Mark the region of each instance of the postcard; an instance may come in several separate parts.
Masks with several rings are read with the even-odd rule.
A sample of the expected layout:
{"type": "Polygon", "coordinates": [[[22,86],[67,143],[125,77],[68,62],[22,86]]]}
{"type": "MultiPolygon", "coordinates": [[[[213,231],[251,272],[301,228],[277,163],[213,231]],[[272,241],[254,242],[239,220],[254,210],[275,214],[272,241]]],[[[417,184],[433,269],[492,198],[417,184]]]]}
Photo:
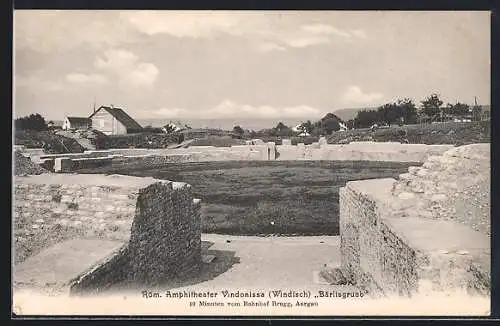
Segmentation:
{"type": "Polygon", "coordinates": [[[17,317],[78,316],[274,317],[279,316],[490,316],[491,267],[490,224],[490,11],[322,11],[14,10],[13,101],[12,313],[17,317]]]}

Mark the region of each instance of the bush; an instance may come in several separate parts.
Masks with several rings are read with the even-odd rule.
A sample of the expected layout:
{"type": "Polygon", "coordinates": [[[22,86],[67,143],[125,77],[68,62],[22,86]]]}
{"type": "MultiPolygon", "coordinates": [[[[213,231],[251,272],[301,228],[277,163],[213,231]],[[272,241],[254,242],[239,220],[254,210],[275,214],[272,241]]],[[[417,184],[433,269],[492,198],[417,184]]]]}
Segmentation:
{"type": "Polygon", "coordinates": [[[136,134],[118,135],[113,135],[107,136],[102,142],[103,149],[118,148],[165,148],[171,145],[180,143],[185,140],[183,134],[179,133],[166,134],[164,133],[140,133],[136,134]]]}
{"type": "Polygon", "coordinates": [[[318,136],[297,137],[298,136],[292,137],[287,137],[267,136],[263,136],[261,137],[257,137],[257,138],[262,140],[265,142],[275,142],[276,145],[282,145],[282,140],[285,139],[291,139],[292,145],[296,145],[299,143],[304,143],[305,145],[309,145],[320,140],[318,136]]]}
{"type": "Polygon", "coordinates": [[[447,122],[449,123],[427,124],[411,125],[400,127],[396,127],[372,131],[368,129],[361,129],[351,130],[341,133],[336,133],[328,138],[328,144],[344,144],[353,141],[358,141],[371,140],[381,142],[405,142],[419,144],[445,144],[462,145],[476,143],[490,142],[491,136],[491,125],[489,121],[482,121],[478,122],[462,123],[447,122]]]}
{"type": "Polygon", "coordinates": [[[26,130],[43,131],[48,129],[47,123],[46,122],[44,118],[39,114],[31,114],[30,116],[22,117],[15,120],[15,129],[18,130],[26,130]]]}
{"type": "Polygon", "coordinates": [[[207,136],[209,137],[196,139],[194,141],[189,144],[189,146],[204,146],[225,147],[229,147],[235,145],[245,145],[247,141],[240,139],[236,139],[231,137],[225,136],[207,136]]]}
{"type": "Polygon", "coordinates": [[[397,128],[382,129],[376,130],[374,131],[372,137],[375,141],[386,142],[400,142],[406,139],[407,135],[407,133],[405,129],[399,127],[397,128]]]}
{"type": "Polygon", "coordinates": [[[74,139],[55,134],[51,131],[15,130],[15,145],[22,145],[28,148],[43,148],[45,152],[53,154],[72,153],[82,153],[85,149],[74,139]]]}

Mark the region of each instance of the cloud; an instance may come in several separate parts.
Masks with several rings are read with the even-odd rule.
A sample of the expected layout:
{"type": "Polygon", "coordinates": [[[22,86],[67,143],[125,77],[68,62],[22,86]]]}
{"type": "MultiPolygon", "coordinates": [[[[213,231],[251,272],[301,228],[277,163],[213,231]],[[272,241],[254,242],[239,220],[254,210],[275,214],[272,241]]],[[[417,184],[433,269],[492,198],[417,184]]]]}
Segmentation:
{"type": "Polygon", "coordinates": [[[365,93],[362,91],[360,87],[356,86],[349,86],[343,96],[343,98],[344,102],[349,103],[354,103],[359,104],[370,103],[383,97],[383,94],[377,92],[365,93]]]}
{"type": "Polygon", "coordinates": [[[277,19],[278,15],[258,15],[246,12],[241,13],[225,12],[170,12],[136,11],[134,12],[123,12],[119,15],[141,32],[150,35],[161,34],[168,34],[180,38],[184,37],[195,38],[212,38],[218,35],[246,36],[255,46],[256,51],[263,53],[274,51],[282,51],[288,48],[301,48],[314,45],[329,43],[336,38],[347,40],[358,38],[367,38],[363,30],[342,30],[331,25],[318,23],[301,25],[297,23],[293,23],[293,19],[277,19]]]}
{"type": "Polygon", "coordinates": [[[352,34],[348,32],[338,29],[330,25],[324,24],[311,24],[309,25],[305,25],[301,27],[302,30],[310,34],[317,35],[334,35],[346,38],[348,38],[352,37],[352,34]]]}
{"type": "Polygon", "coordinates": [[[158,68],[152,63],[140,62],[138,57],[133,53],[129,51],[118,49],[104,51],[104,58],[96,57],[94,65],[98,68],[113,74],[118,78],[118,82],[123,85],[136,87],[151,86],[156,82],[159,72],[158,68]]]}
{"type": "Polygon", "coordinates": [[[21,77],[14,77],[14,90],[18,88],[23,89],[23,91],[40,92],[54,92],[61,91],[65,89],[64,83],[60,81],[44,78],[37,76],[25,76],[21,77]]]}
{"type": "Polygon", "coordinates": [[[351,34],[357,37],[362,39],[366,39],[367,37],[366,31],[362,30],[356,29],[358,30],[353,30],[352,29],[351,34]]]}
{"type": "Polygon", "coordinates": [[[129,24],[118,19],[118,13],[109,11],[87,11],[27,10],[27,11],[14,11],[14,36],[15,48],[26,48],[46,53],[71,51],[78,47],[97,49],[113,46],[134,40],[139,34],[135,28],[129,24]]]}
{"type": "Polygon", "coordinates": [[[90,74],[76,73],[73,73],[66,75],[66,80],[72,83],[79,84],[104,84],[108,83],[108,79],[104,76],[100,74],[90,74]]]}
{"type": "Polygon", "coordinates": [[[304,105],[285,107],[275,107],[268,105],[253,106],[246,104],[240,104],[230,100],[225,100],[214,107],[200,110],[188,110],[180,108],[163,108],[149,112],[154,116],[158,118],[203,119],[238,118],[239,119],[272,119],[309,118],[312,116],[319,116],[323,113],[319,109],[304,105]]]}
{"type": "Polygon", "coordinates": [[[314,45],[329,43],[331,42],[331,39],[327,37],[323,36],[306,36],[300,37],[299,35],[299,37],[287,39],[285,43],[289,46],[296,48],[301,48],[309,46],[314,45]]]}
{"type": "Polygon", "coordinates": [[[154,116],[158,117],[175,118],[180,118],[185,117],[188,113],[189,112],[184,109],[178,108],[160,108],[160,109],[149,112],[154,116]]]}
{"type": "Polygon", "coordinates": [[[274,31],[271,37],[277,45],[277,48],[269,47],[269,50],[284,49],[284,47],[295,48],[303,48],[311,46],[331,43],[338,39],[345,41],[351,42],[355,39],[360,38],[366,38],[366,33],[361,30],[355,30],[351,31],[339,29],[333,26],[326,24],[309,24],[303,25],[298,29],[292,30],[279,30],[274,31]]]}
{"type": "Polygon", "coordinates": [[[14,77],[14,89],[18,89],[20,94],[23,93],[37,93],[66,92],[77,92],[82,90],[82,86],[88,87],[101,86],[108,83],[108,79],[104,76],[99,74],[92,74],[72,73],[56,78],[48,78],[39,74],[27,76],[14,77]]]}
{"type": "Polygon", "coordinates": [[[264,42],[264,43],[257,44],[256,47],[257,51],[263,53],[274,51],[284,51],[287,49],[283,46],[281,46],[277,44],[268,42],[264,42]]]}
{"type": "Polygon", "coordinates": [[[159,11],[138,11],[134,12],[124,12],[119,15],[134,26],[140,31],[146,34],[151,35],[162,33],[170,34],[177,37],[189,37],[194,38],[211,37],[218,33],[224,32],[229,33],[233,33],[239,22],[237,15],[223,12],[212,12],[209,14],[206,12],[183,12],[167,13],[159,11]]]}
{"type": "Polygon", "coordinates": [[[340,39],[346,41],[351,41],[357,38],[367,38],[366,33],[362,30],[351,30],[353,31],[339,29],[333,26],[326,24],[310,24],[301,26],[300,30],[290,35],[282,35],[283,42],[290,47],[301,48],[314,45],[325,44],[333,42],[336,39],[340,39]]]}

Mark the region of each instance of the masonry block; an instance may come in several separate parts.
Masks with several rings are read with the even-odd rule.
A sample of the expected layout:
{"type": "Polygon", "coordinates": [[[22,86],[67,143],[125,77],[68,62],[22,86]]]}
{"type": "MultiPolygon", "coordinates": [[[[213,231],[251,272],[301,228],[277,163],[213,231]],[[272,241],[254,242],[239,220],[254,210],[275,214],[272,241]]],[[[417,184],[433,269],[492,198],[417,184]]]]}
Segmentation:
{"type": "Polygon", "coordinates": [[[454,220],[438,219],[430,219],[424,214],[429,211],[419,209],[422,199],[413,193],[410,199],[400,195],[394,195],[393,191],[396,179],[374,179],[348,182],[339,192],[340,208],[341,266],[353,283],[372,291],[388,295],[410,296],[427,291],[448,292],[460,291],[489,295],[491,281],[489,273],[490,259],[490,241],[488,236],[454,220]],[[407,201],[411,206],[402,205],[407,201]]]}
{"type": "Polygon", "coordinates": [[[88,270],[82,272],[70,282],[71,293],[94,292],[101,292],[112,286],[117,282],[136,283],[143,285],[154,285],[184,278],[197,273],[201,265],[201,233],[200,200],[194,198],[189,184],[162,180],[115,175],[55,174],[49,177],[45,175],[24,177],[19,176],[15,178],[15,213],[24,215],[29,219],[39,219],[41,211],[46,211],[50,214],[54,214],[74,227],[79,227],[85,224],[87,229],[99,229],[104,222],[119,220],[123,222],[121,227],[131,227],[130,239],[122,248],[88,270]],[[89,189],[84,194],[80,189],[89,189]],[[55,187],[47,187],[48,182],[55,187]]]}
{"type": "Polygon", "coordinates": [[[62,172],[62,173],[66,172],[70,172],[72,169],[72,161],[71,159],[66,157],[61,157],[63,158],[56,158],[54,162],[54,172],[62,172]]]}

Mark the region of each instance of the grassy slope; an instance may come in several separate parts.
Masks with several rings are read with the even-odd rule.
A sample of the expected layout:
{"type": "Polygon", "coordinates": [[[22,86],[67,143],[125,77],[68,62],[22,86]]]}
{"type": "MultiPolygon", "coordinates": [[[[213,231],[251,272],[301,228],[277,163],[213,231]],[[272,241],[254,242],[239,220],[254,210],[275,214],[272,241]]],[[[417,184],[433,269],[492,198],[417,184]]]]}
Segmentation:
{"type": "Polygon", "coordinates": [[[84,149],[75,139],[69,138],[54,134],[52,131],[31,131],[15,130],[14,140],[16,145],[23,145],[27,148],[40,148],[45,147],[48,153],[82,153],[84,149]]]}
{"type": "Polygon", "coordinates": [[[474,143],[479,143],[490,142],[491,132],[491,125],[489,121],[482,122],[462,123],[421,124],[423,125],[411,125],[400,127],[395,127],[373,131],[366,129],[349,130],[349,131],[335,133],[328,138],[328,143],[332,144],[345,143],[352,141],[364,141],[369,140],[383,142],[392,141],[399,142],[405,139],[410,143],[433,144],[447,144],[462,145],[474,143]]]}
{"type": "Polygon", "coordinates": [[[123,170],[100,170],[95,172],[119,173],[137,176],[150,176],[170,180],[187,182],[192,185],[195,197],[201,198],[203,203],[202,222],[203,232],[212,233],[257,235],[256,234],[338,235],[338,191],[347,181],[374,178],[393,177],[405,172],[410,164],[371,162],[344,162],[312,161],[272,162],[217,162],[174,165],[160,170],[127,171],[123,170]]]}
{"type": "Polygon", "coordinates": [[[233,139],[232,137],[228,136],[209,136],[207,137],[194,139],[192,143],[190,143],[190,146],[206,146],[225,147],[229,147],[235,145],[245,145],[245,140],[239,139],[233,139]]]}

